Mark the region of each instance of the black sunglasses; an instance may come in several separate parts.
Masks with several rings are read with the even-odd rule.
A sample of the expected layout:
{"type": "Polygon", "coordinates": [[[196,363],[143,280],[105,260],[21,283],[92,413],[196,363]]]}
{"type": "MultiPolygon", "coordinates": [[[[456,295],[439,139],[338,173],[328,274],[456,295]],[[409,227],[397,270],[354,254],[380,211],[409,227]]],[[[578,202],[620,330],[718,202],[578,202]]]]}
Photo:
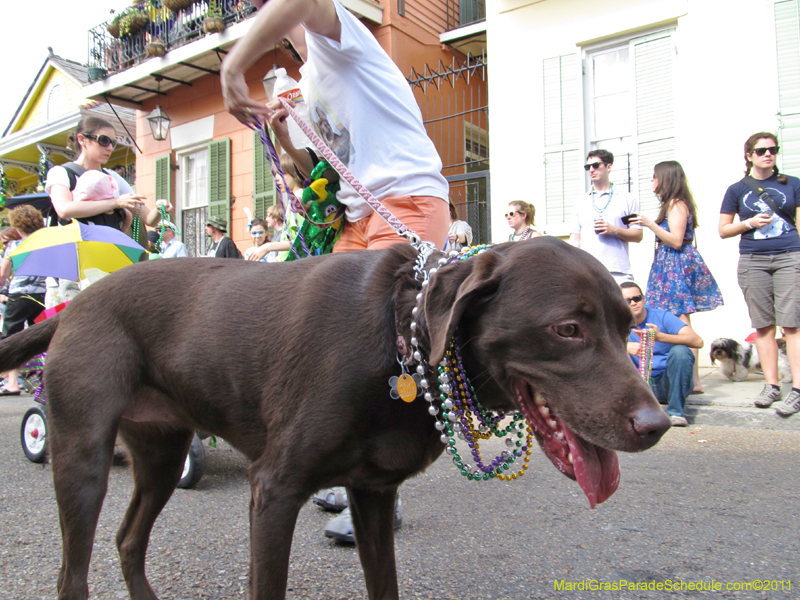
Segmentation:
{"type": "Polygon", "coordinates": [[[82,135],[86,138],[96,140],[99,145],[103,147],[111,146],[113,148],[116,144],[116,140],[113,139],[105,135],[98,136],[94,134],[84,133],[80,135],[82,135]]]}
{"type": "Polygon", "coordinates": [[[634,303],[638,303],[642,301],[644,297],[642,296],[644,295],[637,295],[626,299],[626,300],[629,304],[634,303]]]}
{"type": "Polygon", "coordinates": [[[754,149],[754,153],[759,157],[764,156],[768,152],[774,156],[778,154],[779,150],[779,146],[771,146],[773,147],[758,148],[754,149]]]}
{"type": "Polygon", "coordinates": [[[584,168],[587,172],[592,168],[596,170],[600,168],[600,166],[606,164],[602,162],[593,162],[595,163],[586,164],[585,163],[584,168]]]}

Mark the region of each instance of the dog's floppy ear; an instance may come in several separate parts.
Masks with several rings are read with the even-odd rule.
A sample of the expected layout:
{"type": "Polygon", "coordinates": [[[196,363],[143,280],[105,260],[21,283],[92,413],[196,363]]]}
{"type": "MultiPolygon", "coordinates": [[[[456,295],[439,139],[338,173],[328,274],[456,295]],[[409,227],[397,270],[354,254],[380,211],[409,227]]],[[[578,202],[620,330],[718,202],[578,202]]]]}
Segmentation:
{"type": "Polygon", "coordinates": [[[498,252],[487,251],[453,267],[445,267],[433,277],[425,295],[425,317],[430,343],[430,351],[429,364],[436,365],[444,356],[447,346],[467,308],[474,307],[479,299],[493,293],[498,287],[501,277],[498,267],[503,263],[504,259],[498,252]]]}

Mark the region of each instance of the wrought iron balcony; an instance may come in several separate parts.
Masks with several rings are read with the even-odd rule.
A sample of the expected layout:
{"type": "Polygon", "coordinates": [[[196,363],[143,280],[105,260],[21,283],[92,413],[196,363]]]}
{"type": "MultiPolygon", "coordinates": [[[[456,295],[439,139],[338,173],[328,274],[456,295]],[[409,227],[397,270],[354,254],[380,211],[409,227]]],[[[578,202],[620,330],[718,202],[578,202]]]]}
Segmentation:
{"type": "Polygon", "coordinates": [[[447,31],[451,30],[485,20],[486,15],[485,8],[485,0],[446,0],[447,24],[447,31]]]}
{"type": "Polygon", "coordinates": [[[204,36],[203,23],[209,11],[209,3],[217,9],[226,26],[248,19],[257,11],[249,0],[201,0],[191,3],[185,0],[186,8],[173,12],[163,4],[174,6],[170,0],[144,0],[89,31],[89,55],[90,79],[95,79],[126,70],[164,52],[190,43],[204,36]],[[125,19],[133,12],[138,13],[134,18],[125,19]]]}

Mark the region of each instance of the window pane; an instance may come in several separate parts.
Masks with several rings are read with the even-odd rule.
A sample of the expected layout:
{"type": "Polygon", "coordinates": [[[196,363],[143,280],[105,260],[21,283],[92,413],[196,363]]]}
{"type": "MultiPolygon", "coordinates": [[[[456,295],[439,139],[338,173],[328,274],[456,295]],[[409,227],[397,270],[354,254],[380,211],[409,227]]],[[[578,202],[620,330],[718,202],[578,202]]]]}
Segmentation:
{"type": "Polygon", "coordinates": [[[593,58],[594,92],[595,97],[617,93],[623,91],[628,91],[630,83],[628,71],[629,57],[629,50],[627,46],[597,55],[593,58]]]}
{"type": "Polygon", "coordinates": [[[183,187],[184,191],[183,204],[183,208],[193,208],[208,205],[207,180],[208,175],[207,166],[207,150],[202,150],[197,152],[184,156],[183,165],[183,187]]]}
{"type": "Polygon", "coordinates": [[[633,95],[628,91],[594,99],[594,135],[595,139],[627,136],[632,134],[634,108],[633,103],[633,95]]]}

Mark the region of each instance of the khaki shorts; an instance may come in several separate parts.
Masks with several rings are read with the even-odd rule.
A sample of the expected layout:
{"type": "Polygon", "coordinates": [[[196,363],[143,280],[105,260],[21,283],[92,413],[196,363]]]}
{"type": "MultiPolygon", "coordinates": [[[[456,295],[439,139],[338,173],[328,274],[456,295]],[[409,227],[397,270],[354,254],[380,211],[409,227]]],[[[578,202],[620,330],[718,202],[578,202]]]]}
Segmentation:
{"type": "MultiPolygon", "coordinates": [[[[402,196],[381,198],[381,204],[389,210],[399,221],[412,230],[424,241],[431,241],[439,249],[443,248],[449,228],[449,207],[447,201],[436,197],[420,196],[402,196]]],[[[398,243],[408,243],[406,238],[400,236],[374,211],[369,216],[355,222],[347,222],[343,231],[333,248],[334,253],[356,250],[373,249],[383,249],[398,243]]]]}
{"type": "Polygon", "coordinates": [[[738,283],[743,292],[748,308],[752,326],[757,329],[774,325],[793,328],[800,327],[800,252],[786,252],[778,254],[767,255],[741,254],[738,266],[738,283]]]}

